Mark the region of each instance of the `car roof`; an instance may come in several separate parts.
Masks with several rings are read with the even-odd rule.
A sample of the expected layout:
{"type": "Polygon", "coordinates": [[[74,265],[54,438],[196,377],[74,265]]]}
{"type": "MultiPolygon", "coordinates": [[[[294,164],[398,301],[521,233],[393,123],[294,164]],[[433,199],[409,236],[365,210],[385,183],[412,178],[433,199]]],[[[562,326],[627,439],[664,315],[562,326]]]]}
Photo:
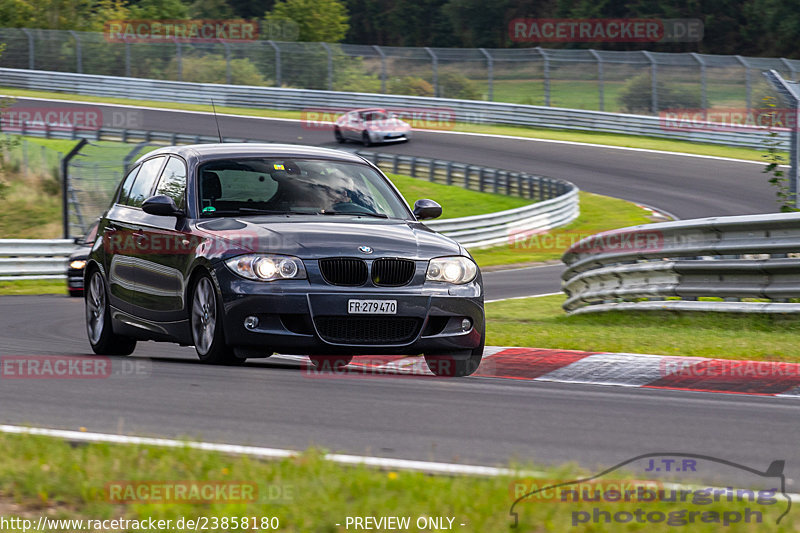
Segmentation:
{"type": "Polygon", "coordinates": [[[246,157],[297,158],[325,159],[335,161],[365,163],[362,158],[352,153],[338,150],[301,145],[269,143],[214,143],[210,144],[202,144],[164,147],[142,156],[137,162],[156,155],[172,154],[180,156],[187,160],[192,160],[196,163],[227,158],[246,157]]]}
{"type": "Polygon", "coordinates": [[[352,111],[354,112],[362,113],[367,112],[385,112],[387,111],[383,108],[361,108],[363,109],[358,109],[352,111]]]}

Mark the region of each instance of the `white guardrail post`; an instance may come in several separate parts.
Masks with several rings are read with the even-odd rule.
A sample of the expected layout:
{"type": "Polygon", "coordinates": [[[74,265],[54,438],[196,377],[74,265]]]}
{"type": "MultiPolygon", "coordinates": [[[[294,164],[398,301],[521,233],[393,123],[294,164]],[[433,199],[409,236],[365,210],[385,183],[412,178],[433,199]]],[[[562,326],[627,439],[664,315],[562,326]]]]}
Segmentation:
{"type": "Polygon", "coordinates": [[[718,217],[641,225],[597,234],[577,242],[561,257],[567,268],[562,277],[562,286],[567,298],[562,307],[570,314],[623,310],[664,310],[775,313],[800,313],[800,213],[773,214],[718,217]]]}

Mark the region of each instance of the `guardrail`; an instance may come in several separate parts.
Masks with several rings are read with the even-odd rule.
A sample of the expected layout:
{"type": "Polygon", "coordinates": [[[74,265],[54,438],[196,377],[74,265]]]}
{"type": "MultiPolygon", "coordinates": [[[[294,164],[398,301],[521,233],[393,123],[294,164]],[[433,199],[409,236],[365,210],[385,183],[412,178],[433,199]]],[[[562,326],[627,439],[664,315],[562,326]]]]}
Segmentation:
{"type": "Polygon", "coordinates": [[[482,192],[489,192],[539,200],[531,205],[495,213],[458,218],[429,221],[425,222],[427,226],[454,239],[469,249],[485,248],[509,242],[510,236],[519,232],[544,231],[571,223],[579,214],[578,188],[573,184],[564,180],[461,163],[393,154],[386,154],[367,151],[356,151],[359,155],[381,167],[384,171],[403,174],[437,183],[460,185],[464,188],[482,192]]]}
{"type": "Polygon", "coordinates": [[[19,280],[54,279],[62,279],[66,278],[67,262],[67,257],[78,248],[75,243],[69,239],[44,240],[36,239],[0,239],[0,281],[19,280]]]}
{"type": "Polygon", "coordinates": [[[570,314],[616,310],[663,310],[780,313],[800,313],[800,304],[790,300],[800,298],[800,213],[774,214],[708,218],[642,225],[598,234],[582,240],[571,247],[561,258],[568,268],[562,275],[563,289],[568,297],[562,307],[570,314]]]}
{"type": "MultiPolygon", "coordinates": [[[[719,124],[692,122],[689,128],[670,123],[658,117],[494,102],[394,95],[267,87],[196,83],[5,68],[0,68],[2,86],[86,95],[177,102],[210,105],[212,99],[219,106],[299,110],[337,110],[379,106],[400,110],[440,110],[460,123],[499,124],[637,135],[727,145],[761,148],[768,132],[762,128],[738,126],[732,131],[720,131],[719,124]]],[[[781,142],[788,146],[789,132],[781,129],[778,133],[781,142]]]]}

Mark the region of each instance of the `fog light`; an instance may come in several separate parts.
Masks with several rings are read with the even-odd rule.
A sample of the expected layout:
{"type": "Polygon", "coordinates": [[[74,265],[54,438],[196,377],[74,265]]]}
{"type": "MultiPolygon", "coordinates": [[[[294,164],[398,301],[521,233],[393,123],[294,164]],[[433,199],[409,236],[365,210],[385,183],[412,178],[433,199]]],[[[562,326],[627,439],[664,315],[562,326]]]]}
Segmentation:
{"type": "Polygon", "coordinates": [[[249,330],[253,330],[254,329],[258,326],[259,322],[258,318],[255,316],[249,316],[245,318],[244,323],[244,327],[249,330]]]}
{"type": "Polygon", "coordinates": [[[469,331],[472,327],[472,321],[468,318],[464,318],[461,323],[462,331],[467,332],[465,331],[469,331]]]}

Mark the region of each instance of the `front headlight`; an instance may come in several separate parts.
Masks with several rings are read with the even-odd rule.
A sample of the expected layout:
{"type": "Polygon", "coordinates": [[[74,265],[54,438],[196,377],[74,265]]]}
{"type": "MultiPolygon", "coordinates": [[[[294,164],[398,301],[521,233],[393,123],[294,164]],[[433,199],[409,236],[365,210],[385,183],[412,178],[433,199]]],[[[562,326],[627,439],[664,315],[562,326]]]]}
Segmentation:
{"type": "Polygon", "coordinates": [[[86,261],[84,260],[74,260],[69,263],[69,266],[71,269],[80,270],[86,267],[86,261]]]}
{"type": "Polygon", "coordinates": [[[290,256],[276,255],[250,254],[231,258],[225,261],[226,265],[236,274],[249,279],[263,281],[271,281],[283,279],[306,279],[306,273],[302,261],[298,258],[290,256]]]}
{"type": "Polygon", "coordinates": [[[440,281],[455,284],[463,284],[468,283],[474,280],[477,274],[477,265],[470,259],[463,256],[451,256],[437,258],[430,260],[426,275],[426,281],[440,281]]]}

